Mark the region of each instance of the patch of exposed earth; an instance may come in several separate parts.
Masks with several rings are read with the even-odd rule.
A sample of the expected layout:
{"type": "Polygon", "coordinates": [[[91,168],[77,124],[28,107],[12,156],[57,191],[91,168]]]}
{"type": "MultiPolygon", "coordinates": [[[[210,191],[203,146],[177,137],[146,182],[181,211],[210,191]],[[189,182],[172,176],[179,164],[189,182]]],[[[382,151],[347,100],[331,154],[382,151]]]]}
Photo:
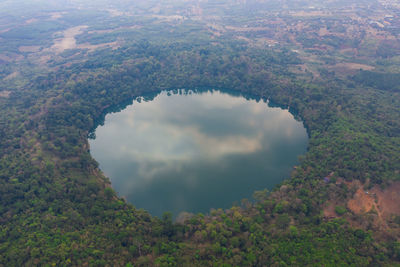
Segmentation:
{"type": "Polygon", "coordinates": [[[370,71],[375,69],[375,67],[370,65],[356,63],[348,62],[344,62],[342,63],[338,63],[331,67],[329,68],[332,70],[338,73],[348,75],[357,73],[359,70],[370,71]]]}
{"type": "MultiPolygon", "coordinates": [[[[373,225],[382,230],[388,230],[389,228],[388,223],[393,220],[394,217],[400,215],[400,181],[393,182],[384,188],[376,185],[370,189],[366,189],[365,185],[356,179],[355,181],[345,183],[350,190],[355,190],[355,192],[351,199],[348,200],[344,203],[339,203],[339,200],[333,200],[328,203],[323,210],[324,217],[328,219],[338,217],[335,211],[335,206],[338,205],[344,204],[353,214],[361,216],[369,214],[375,214],[373,217],[373,225]]],[[[353,226],[357,226],[357,222],[351,222],[353,226]]]]}
{"type": "Polygon", "coordinates": [[[67,49],[73,49],[77,47],[75,36],[82,34],[84,29],[88,28],[88,26],[84,25],[80,25],[82,26],[78,26],[70,28],[62,32],[63,34],[63,38],[57,39],[54,41],[54,45],[50,48],[52,49],[58,53],[60,53],[67,49]]]}
{"type": "Polygon", "coordinates": [[[390,185],[383,189],[379,186],[375,185],[372,189],[368,190],[364,189],[362,184],[356,181],[351,184],[357,186],[357,190],[352,199],[347,202],[347,206],[353,213],[358,214],[369,212],[374,209],[377,213],[379,218],[385,221],[389,220],[393,215],[400,215],[400,182],[394,182],[390,184],[390,185]]]}
{"type": "MultiPolygon", "coordinates": [[[[88,28],[87,24],[74,27],[70,28],[62,32],[63,37],[54,40],[54,44],[48,49],[43,50],[46,52],[55,52],[57,55],[69,49],[87,49],[90,51],[97,50],[95,49],[106,47],[111,47],[112,49],[116,49],[121,46],[118,41],[110,42],[93,45],[89,43],[76,44],[76,36],[85,32],[83,31],[88,28]]],[[[46,61],[50,58],[45,56],[40,57],[42,61],[46,61]]]]}

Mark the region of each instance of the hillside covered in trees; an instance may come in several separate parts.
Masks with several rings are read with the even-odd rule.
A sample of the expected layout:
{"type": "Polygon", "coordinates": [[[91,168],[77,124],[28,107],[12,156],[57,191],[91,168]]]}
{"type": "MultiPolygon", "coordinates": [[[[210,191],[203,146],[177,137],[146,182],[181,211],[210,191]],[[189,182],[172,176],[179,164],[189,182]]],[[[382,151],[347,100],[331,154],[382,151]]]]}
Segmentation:
{"type": "Polygon", "coordinates": [[[393,1],[290,1],[285,5],[278,1],[113,1],[87,1],[82,2],[2,1],[0,8],[0,266],[345,266],[396,266],[400,264],[400,102],[399,6],[393,1]],[[191,215],[175,223],[168,211],[159,219],[119,198],[91,155],[88,146],[88,137],[96,126],[104,122],[105,114],[120,110],[137,97],[159,93],[163,89],[223,88],[265,99],[288,109],[305,123],[310,140],[307,153],[300,158],[290,177],[270,192],[262,188],[254,194],[254,202],[245,199],[228,210],[217,209],[205,214],[191,215]]]}

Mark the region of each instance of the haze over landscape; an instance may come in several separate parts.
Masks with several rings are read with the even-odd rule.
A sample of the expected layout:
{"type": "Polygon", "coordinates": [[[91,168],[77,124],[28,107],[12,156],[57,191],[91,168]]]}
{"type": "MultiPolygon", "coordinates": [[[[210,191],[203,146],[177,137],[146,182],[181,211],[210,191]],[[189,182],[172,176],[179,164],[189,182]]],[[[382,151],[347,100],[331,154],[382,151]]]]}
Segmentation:
{"type": "Polygon", "coordinates": [[[0,0],[0,266],[396,266],[400,265],[400,5],[396,0],[121,0],[81,1],[67,0],[45,1],[0,0]]]}

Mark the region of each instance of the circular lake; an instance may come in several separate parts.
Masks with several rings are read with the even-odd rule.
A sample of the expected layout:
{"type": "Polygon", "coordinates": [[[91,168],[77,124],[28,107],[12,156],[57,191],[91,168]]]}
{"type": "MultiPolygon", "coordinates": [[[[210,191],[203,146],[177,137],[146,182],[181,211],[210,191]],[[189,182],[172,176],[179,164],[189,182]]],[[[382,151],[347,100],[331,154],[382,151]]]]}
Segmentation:
{"type": "Polygon", "coordinates": [[[112,185],[119,195],[138,208],[142,208],[157,216],[166,211],[171,211],[175,218],[181,211],[194,212],[207,212],[212,208],[228,208],[235,202],[245,198],[250,198],[255,190],[270,189],[289,176],[292,169],[298,162],[297,156],[306,152],[308,137],[302,122],[296,121],[290,111],[275,107],[270,107],[267,103],[224,92],[213,90],[196,92],[181,90],[162,92],[150,100],[138,99],[119,113],[106,114],[104,125],[98,126],[95,132],[97,138],[89,140],[91,153],[99,163],[100,168],[111,180],[112,185]]]}

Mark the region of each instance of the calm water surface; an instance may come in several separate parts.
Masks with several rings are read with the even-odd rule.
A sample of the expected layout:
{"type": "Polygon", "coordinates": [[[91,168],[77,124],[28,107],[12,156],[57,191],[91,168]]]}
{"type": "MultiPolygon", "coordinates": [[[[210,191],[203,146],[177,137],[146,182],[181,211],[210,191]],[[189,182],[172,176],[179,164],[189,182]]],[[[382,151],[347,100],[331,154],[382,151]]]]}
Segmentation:
{"type": "Polygon", "coordinates": [[[89,140],[92,156],[99,162],[101,170],[109,177],[115,190],[138,208],[144,208],[157,217],[166,211],[171,211],[176,217],[181,211],[195,212],[207,212],[212,208],[227,208],[243,198],[250,198],[255,190],[270,188],[289,176],[293,166],[297,164],[297,156],[305,153],[308,137],[302,123],[298,121],[286,110],[270,107],[265,103],[218,91],[212,91],[197,93],[182,90],[178,93],[162,92],[151,101],[136,101],[121,112],[106,115],[104,126],[99,126],[96,130],[96,139],[89,140]]]}

